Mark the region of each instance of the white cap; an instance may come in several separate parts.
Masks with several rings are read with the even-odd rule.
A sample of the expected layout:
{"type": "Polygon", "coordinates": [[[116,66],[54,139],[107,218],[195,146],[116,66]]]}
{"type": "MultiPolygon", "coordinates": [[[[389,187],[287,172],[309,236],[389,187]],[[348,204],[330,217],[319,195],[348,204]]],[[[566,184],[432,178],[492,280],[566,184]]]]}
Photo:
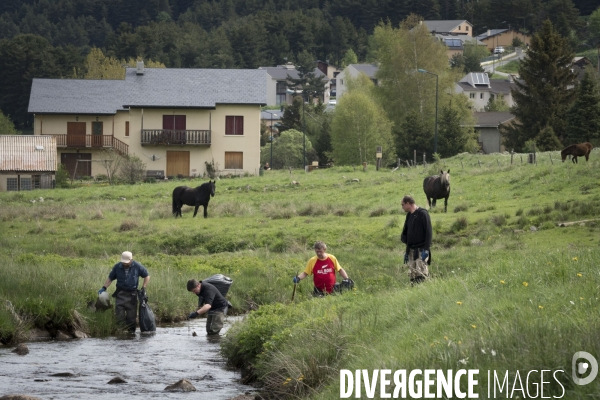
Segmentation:
{"type": "Polygon", "coordinates": [[[126,251],[122,253],[121,258],[121,263],[123,263],[127,264],[131,262],[133,258],[132,254],[130,251],[126,251]]]}

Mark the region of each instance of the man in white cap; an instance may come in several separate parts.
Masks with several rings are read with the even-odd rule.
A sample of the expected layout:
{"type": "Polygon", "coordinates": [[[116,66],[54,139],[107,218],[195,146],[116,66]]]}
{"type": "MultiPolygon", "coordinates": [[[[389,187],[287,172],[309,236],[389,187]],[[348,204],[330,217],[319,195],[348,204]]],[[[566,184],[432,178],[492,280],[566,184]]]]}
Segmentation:
{"type": "Polygon", "coordinates": [[[102,293],[111,285],[112,281],[116,279],[116,290],[113,295],[116,299],[116,315],[119,322],[124,324],[130,332],[134,333],[136,329],[136,325],[138,294],[138,282],[140,277],[144,278],[141,291],[143,296],[145,296],[145,290],[150,278],[148,271],[143,265],[133,259],[131,251],[124,251],[121,256],[120,262],[114,265],[105,282],[103,287],[98,291],[98,295],[102,293]]]}

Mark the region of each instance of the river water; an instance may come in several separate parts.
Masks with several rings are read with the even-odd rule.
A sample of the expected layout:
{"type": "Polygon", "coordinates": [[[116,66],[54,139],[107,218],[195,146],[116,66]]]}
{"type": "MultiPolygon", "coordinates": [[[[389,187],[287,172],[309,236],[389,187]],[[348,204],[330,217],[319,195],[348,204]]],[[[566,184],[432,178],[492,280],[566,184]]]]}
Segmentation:
{"type": "MultiPolygon", "coordinates": [[[[192,399],[227,400],[254,389],[240,383],[241,373],[226,368],[225,361],[220,355],[220,339],[206,336],[205,319],[196,319],[187,323],[158,327],[154,334],[139,334],[139,328],[135,336],[113,337],[101,339],[94,338],[77,340],[36,342],[27,343],[29,354],[20,356],[12,352],[12,348],[0,347],[0,396],[8,394],[25,394],[45,399],[113,399],[117,398],[192,399]],[[196,392],[183,393],[163,391],[167,386],[175,383],[181,379],[187,379],[197,388],[196,392]],[[128,383],[121,384],[107,384],[114,377],[120,377],[128,383]],[[56,373],[71,376],[52,376],[56,373]]],[[[222,334],[240,317],[227,317],[222,334]]]]}

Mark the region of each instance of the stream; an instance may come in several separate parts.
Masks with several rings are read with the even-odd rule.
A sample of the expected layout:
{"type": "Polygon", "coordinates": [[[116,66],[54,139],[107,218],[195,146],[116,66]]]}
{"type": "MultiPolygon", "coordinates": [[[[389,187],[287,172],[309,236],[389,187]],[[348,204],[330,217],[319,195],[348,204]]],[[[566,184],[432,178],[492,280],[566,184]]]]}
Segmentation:
{"type": "MultiPolygon", "coordinates": [[[[0,347],[0,396],[11,394],[23,394],[45,399],[108,399],[121,398],[200,399],[223,400],[232,398],[255,389],[240,383],[241,375],[239,371],[228,369],[220,353],[220,337],[206,337],[205,319],[196,319],[185,323],[158,327],[154,334],[140,334],[139,328],[135,335],[119,337],[81,339],[77,340],[34,342],[27,343],[29,354],[20,356],[12,352],[14,347],[0,347]],[[164,391],[165,387],[182,379],[188,379],[198,391],[185,393],[164,391]],[[123,379],[128,383],[116,384],[107,384],[115,376],[123,379]]],[[[231,325],[242,317],[227,317],[221,336],[225,333],[231,325]]]]}

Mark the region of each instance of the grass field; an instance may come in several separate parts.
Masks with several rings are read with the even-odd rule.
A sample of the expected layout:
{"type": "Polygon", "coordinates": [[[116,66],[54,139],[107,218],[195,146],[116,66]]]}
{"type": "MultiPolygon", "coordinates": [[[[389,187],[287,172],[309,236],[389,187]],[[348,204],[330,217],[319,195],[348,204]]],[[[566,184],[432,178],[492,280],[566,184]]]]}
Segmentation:
{"type": "Polygon", "coordinates": [[[362,168],[340,167],[306,173],[298,171],[266,171],[264,176],[220,179],[208,211],[209,219],[192,218],[193,209],[184,206],[183,218],[175,220],[171,214],[171,190],[178,185],[198,186],[202,180],[166,182],[128,186],[90,186],[16,193],[0,193],[0,300],[10,300],[21,322],[5,307],[0,307],[0,337],[5,342],[17,342],[32,325],[49,329],[81,327],[96,337],[113,333],[116,329],[109,314],[92,313],[86,308],[125,248],[150,270],[149,301],[161,322],[179,320],[195,307],[195,297],[185,291],[185,281],[222,272],[234,279],[230,299],[237,311],[257,310],[229,331],[222,349],[233,365],[243,368],[248,379],[257,379],[264,389],[278,397],[340,398],[339,369],[470,369],[510,371],[510,381],[532,369],[556,371],[560,381],[547,384],[543,393],[568,398],[600,398],[598,385],[577,386],[571,380],[571,356],[580,349],[600,357],[598,300],[599,292],[600,186],[598,152],[593,150],[589,162],[561,163],[559,152],[537,154],[537,164],[526,164],[526,155],[490,155],[461,155],[422,167],[362,172],[362,168]],[[403,194],[413,194],[420,206],[427,206],[422,190],[423,177],[450,168],[452,190],[446,214],[440,206],[430,211],[434,230],[432,280],[411,288],[401,259],[404,249],[398,238],[405,219],[399,203],[403,194]],[[310,278],[301,283],[292,304],[292,276],[304,268],[315,240],[324,240],[357,285],[355,291],[342,295],[312,300],[310,278]],[[560,222],[585,221],[564,227],[557,227],[560,222]]]}

